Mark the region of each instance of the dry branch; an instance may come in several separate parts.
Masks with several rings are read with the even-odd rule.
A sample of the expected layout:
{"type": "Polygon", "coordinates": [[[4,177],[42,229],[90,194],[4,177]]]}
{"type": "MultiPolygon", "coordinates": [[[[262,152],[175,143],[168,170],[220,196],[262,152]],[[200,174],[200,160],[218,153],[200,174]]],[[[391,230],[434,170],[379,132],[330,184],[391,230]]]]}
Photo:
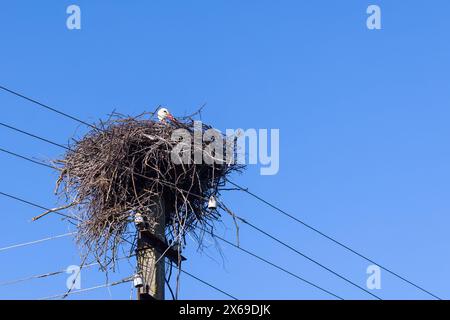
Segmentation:
{"type": "MultiPolygon", "coordinates": [[[[104,269],[114,265],[121,245],[129,233],[129,227],[135,213],[140,213],[150,222],[154,220],[151,208],[155,205],[155,199],[164,201],[167,221],[166,232],[167,238],[184,242],[186,234],[190,231],[201,243],[203,232],[195,232],[198,225],[203,229],[211,229],[220,216],[219,211],[208,209],[208,200],[210,196],[218,197],[230,173],[243,170],[242,165],[217,161],[212,164],[203,163],[195,165],[193,153],[190,163],[176,164],[171,160],[171,152],[178,141],[172,141],[172,132],[179,127],[185,128],[194,137],[194,120],[190,117],[179,119],[177,124],[162,123],[147,119],[146,114],[136,117],[128,117],[114,113],[107,121],[98,123],[99,130],[93,130],[79,140],[74,139],[71,147],[64,157],[54,162],[60,170],[60,174],[55,191],[67,201],[63,208],[71,207],[74,214],[79,220],[77,240],[86,252],[91,252],[104,269]]],[[[212,128],[203,124],[202,132],[212,128]]],[[[51,210],[35,218],[37,219],[52,211],[51,210]]],[[[203,151],[207,142],[203,142],[203,151]]],[[[224,143],[224,155],[227,150],[224,143]]],[[[192,151],[194,146],[192,137],[192,151]]]]}

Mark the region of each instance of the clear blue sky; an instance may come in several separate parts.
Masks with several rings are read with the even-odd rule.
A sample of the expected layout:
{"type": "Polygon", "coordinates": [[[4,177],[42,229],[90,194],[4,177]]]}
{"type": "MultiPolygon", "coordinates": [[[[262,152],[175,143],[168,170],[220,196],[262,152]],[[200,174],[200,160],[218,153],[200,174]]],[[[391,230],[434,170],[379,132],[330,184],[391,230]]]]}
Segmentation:
{"type": "MultiPolygon", "coordinates": [[[[131,114],[151,111],[159,104],[167,105],[176,116],[191,112],[206,101],[203,119],[218,128],[280,128],[280,172],[274,176],[260,176],[256,165],[235,180],[315,226],[444,298],[449,298],[450,270],[449,248],[450,174],[449,124],[450,110],[450,50],[448,17],[450,10],[448,1],[152,1],[2,1],[0,9],[0,83],[89,121],[95,121],[113,110],[131,114]],[[382,31],[369,31],[366,27],[366,9],[369,4],[379,4],[382,10],[382,31]],[[70,31],[66,28],[66,6],[77,3],[82,9],[82,30],[70,31]]],[[[202,254],[191,244],[187,251],[185,269],[242,299],[329,299],[326,295],[227,246],[222,246],[224,262],[213,246],[202,254]]],[[[367,263],[298,225],[244,194],[226,194],[226,201],[236,212],[365,287],[367,263]]],[[[81,262],[73,240],[66,238],[17,249],[0,252],[0,281],[62,269],[81,262]]],[[[74,135],[81,136],[87,129],[78,124],[0,91],[2,121],[64,143],[74,135]]],[[[243,245],[349,300],[370,297],[242,225],[241,240],[243,245]]],[[[47,206],[54,206],[58,202],[52,193],[56,175],[47,169],[0,154],[1,174],[0,189],[47,206]]],[[[69,226],[54,215],[34,223],[29,220],[41,211],[1,197],[0,247],[67,232],[69,226]]],[[[65,292],[66,274],[9,286],[0,286],[0,298],[37,298],[65,292]]],[[[1,147],[43,160],[55,159],[63,153],[59,149],[0,128],[1,147]]],[[[417,299],[429,297],[384,272],[382,276],[382,289],[374,292],[385,299],[417,299]]],[[[183,275],[180,297],[214,299],[226,297],[183,275]]],[[[130,284],[98,290],[73,297],[129,299],[130,284]]],[[[105,277],[93,267],[82,272],[82,288],[105,283],[105,277]]],[[[121,263],[121,268],[111,279],[121,279],[131,273],[128,263],[121,263]]],[[[225,217],[226,231],[219,229],[230,239],[234,239],[233,223],[225,217]]]]}

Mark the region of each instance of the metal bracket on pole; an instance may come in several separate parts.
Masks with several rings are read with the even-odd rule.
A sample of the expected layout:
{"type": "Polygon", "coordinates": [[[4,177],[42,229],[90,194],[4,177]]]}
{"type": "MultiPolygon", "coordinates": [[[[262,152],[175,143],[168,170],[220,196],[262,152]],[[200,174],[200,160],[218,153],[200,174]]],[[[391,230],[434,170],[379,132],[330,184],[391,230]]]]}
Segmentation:
{"type": "Polygon", "coordinates": [[[161,254],[165,253],[165,255],[172,263],[178,264],[178,259],[180,258],[182,262],[186,260],[185,256],[179,255],[178,251],[169,246],[167,243],[161,240],[150,232],[148,229],[144,229],[139,231],[140,236],[138,240],[137,247],[138,250],[146,249],[152,247],[156,249],[161,254]]]}

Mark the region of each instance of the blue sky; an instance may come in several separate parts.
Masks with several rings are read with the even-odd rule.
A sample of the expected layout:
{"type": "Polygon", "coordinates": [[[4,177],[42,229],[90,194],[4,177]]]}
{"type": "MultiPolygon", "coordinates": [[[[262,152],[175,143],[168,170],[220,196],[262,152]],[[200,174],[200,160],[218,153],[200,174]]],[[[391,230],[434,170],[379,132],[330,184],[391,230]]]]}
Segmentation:
{"type": "MultiPolygon", "coordinates": [[[[253,166],[234,180],[323,231],[444,298],[448,298],[450,260],[447,253],[450,236],[448,232],[450,203],[450,151],[448,147],[450,109],[448,1],[163,1],[50,1],[28,2],[20,0],[0,3],[0,83],[88,121],[96,121],[115,109],[123,113],[134,114],[153,110],[159,104],[167,105],[176,116],[190,113],[206,102],[203,120],[222,130],[229,128],[280,128],[280,172],[273,176],[260,176],[258,166],[253,166]],[[382,31],[366,29],[366,9],[369,4],[378,4],[382,11],[382,31]],[[66,7],[71,4],[80,5],[82,13],[82,30],[66,29],[66,7]]],[[[329,299],[327,295],[223,244],[224,261],[214,246],[200,253],[191,243],[185,254],[188,258],[184,268],[241,299],[329,299]]],[[[234,192],[226,195],[225,200],[237,213],[365,287],[367,262],[347,252],[242,193],[234,192]]],[[[80,262],[78,251],[72,239],[67,238],[0,252],[0,282],[61,269],[80,262]]],[[[86,127],[0,91],[1,121],[63,143],[86,132],[86,127]]],[[[241,245],[348,299],[362,299],[371,297],[242,225],[241,245]]],[[[0,153],[1,175],[0,190],[50,207],[58,204],[53,192],[56,173],[0,153]]],[[[0,247],[68,232],[70,226],[54,215],[36,222],[29,222],[40,210],[1,197],[2,222],[0,228],[0,247]]],[[[34,299],[64,292],[67,274],[0,287],[0,298],[34,299]]],[[[63,154],[60,149],[0,128],[1,147],[42,160],[55,159],[63,154]]],[[[373,292],[385,299],[421,299],[429,296],[382,271],[382,289],[373,292]]],[[[217,299],[226,297],[183,275],[180,298],[217,299]]],[[[100,289],[72,297],[90,299],[129,299],[130,285],[126,284],[109,289],[100,289]]],[[[105,284],[105,277],[93,267],[82,272],[82,288],[105,284]]],[[[232,221],[225,217],[219,232],[231,240],[235,236],[232,221]]],[[[109,275],[113,281],[130,275],[132,266],[123,261],[117,273],[109,275]]]]}

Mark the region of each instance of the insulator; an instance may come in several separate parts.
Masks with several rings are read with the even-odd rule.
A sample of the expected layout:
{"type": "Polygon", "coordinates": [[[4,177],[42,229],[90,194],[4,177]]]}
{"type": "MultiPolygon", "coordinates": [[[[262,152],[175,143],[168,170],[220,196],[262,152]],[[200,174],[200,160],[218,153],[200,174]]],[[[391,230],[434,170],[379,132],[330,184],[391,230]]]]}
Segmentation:
{"type": "Polygon", "coordinates": [[[217,207],[217,203],[215,197],[211,195],[208,202],[208,208],[211,209],[216,209],[217,207]]]}
{"type": "Polygon", "coordinates": [[[133,283],[135,288],[139,288],[143,287],[143,281],[142,277],[138,274],[135,274],[133,278],[133,283]]]}

